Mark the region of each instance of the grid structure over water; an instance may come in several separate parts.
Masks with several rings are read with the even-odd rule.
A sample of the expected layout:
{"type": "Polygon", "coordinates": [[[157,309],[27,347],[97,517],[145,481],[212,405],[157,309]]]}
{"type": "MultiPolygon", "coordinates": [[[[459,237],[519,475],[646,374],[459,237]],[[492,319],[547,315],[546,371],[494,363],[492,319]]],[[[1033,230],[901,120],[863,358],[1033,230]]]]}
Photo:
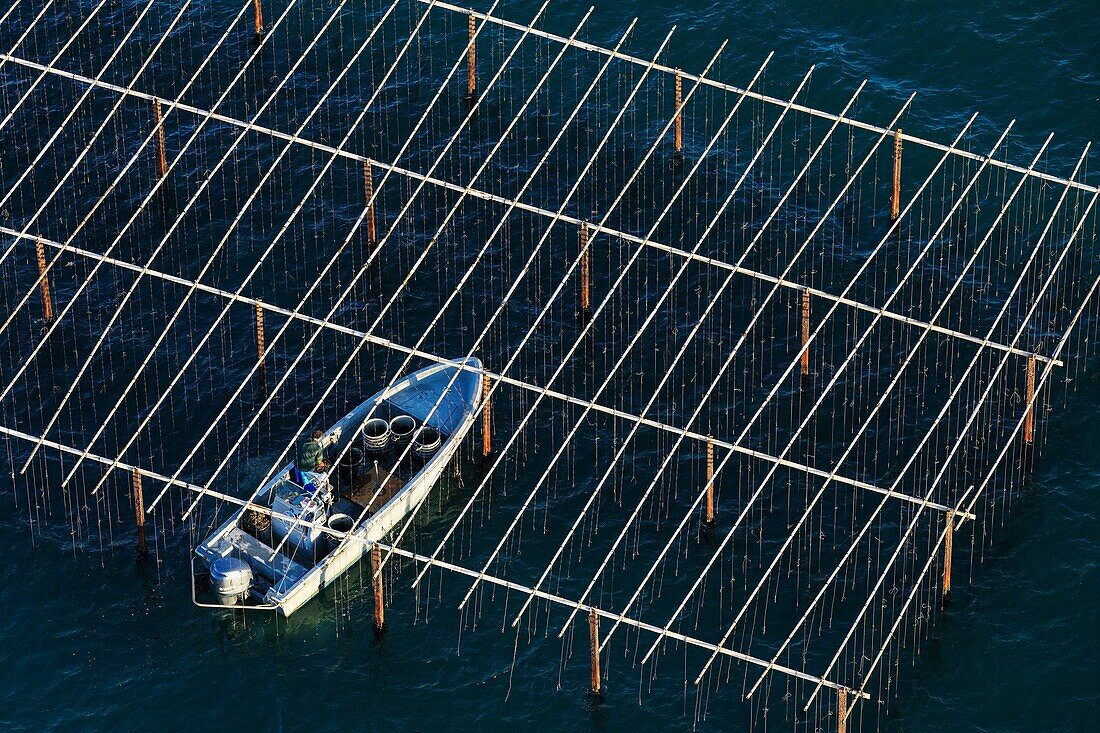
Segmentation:
{"type": "Polygon", "coordinates": [[[912,96],[888,120],[863,121],[865,84],[828,112],[814,67],[795,80],[729,63],[721,46],[701,69],[678,70],[665,59],[674,29],[656,45],[635,40],[635,23],[612,39],[588,39],[590,16],[512,18],[499,2],[474,9],[423,0],[210,4],[14,1],[0,16],[0,260],[4,286],[1,428],[18,501],[35,533],[51,523],[67,525],[75,548],[105,552],[132,545],[134,522],[152,527],[152,554],[173,582],[184,577],[191,548],[292,452],[299,436],[421,365],[481,358],[488,417],[450,476],[380,545],[391,603],[459,607],[464,626],[497,625],[520,642],[596,659],[602,679],[684,677],[700,720],[716,705],[739,705],[758,728],[870,729],[959,578],[985,546],[1040,448],[1051,403],[1084,365],[1096,307],[1096,196],[1085,145],[1073,170],[1048,170],[1047,141],[1023,155],[1010,126],[994,132],[974,115],[945,143],[903,132],[912,96]]]}

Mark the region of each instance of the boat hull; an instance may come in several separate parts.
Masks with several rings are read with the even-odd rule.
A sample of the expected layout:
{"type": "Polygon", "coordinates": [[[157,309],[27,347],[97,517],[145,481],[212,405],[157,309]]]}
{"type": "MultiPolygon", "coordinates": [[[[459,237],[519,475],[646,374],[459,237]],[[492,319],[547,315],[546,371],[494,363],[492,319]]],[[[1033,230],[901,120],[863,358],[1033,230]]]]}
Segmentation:
{"type": "MultiPolygon", "coordinates": [[[[308,569],[243,531],[240,526],[246,507],[241,507],[195,550],[196,559],[200,559],[209,567],[219,558],[231,554],[247,560],[255,567],[267,568],[260,575],[274,573],[277,577],[261,598],[253,588],[249,600],[232,606],[202,602],[197,597],[193,562],[192,599],[196,605],[212,608],[273,611],[287,617],[303,606],[365,556],[374,544],[381,541],[421,505],[452,461],[474,422],[475,411],[481,400],[480,378],[481,362],[474,358],[467,358],[464,365],[435,399],[434,404],[445,409],[426,408],[433,400],[432,393],[455,367],[443,365],[423,369],[405,377],[389,388],[371,397],[335,424],[326,435],[332,437],[338,451],[357,435],[367,417],[381,401],[395,402],[421,423],[446,431],[447,436],[434,455],[392,497],[308,569]]],[[[292,463],[257,490],[250,501],[263,505],[261,497],[270,496],[278,482],[290,472],[292,463]]],[[[328,533],[325,540],[337,539],[328,533]]]]}

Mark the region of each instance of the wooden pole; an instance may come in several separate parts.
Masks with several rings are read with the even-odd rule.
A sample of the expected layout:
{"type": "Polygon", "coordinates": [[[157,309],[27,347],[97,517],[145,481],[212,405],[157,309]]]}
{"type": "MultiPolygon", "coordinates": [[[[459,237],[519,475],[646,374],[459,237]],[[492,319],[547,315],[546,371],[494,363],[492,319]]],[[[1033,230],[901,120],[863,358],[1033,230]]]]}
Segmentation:
{"type": "Polygon", "coordinates": [[[714,442],[712,437],[708,436],[706,446],[706,479],[707,483],[706,496],[706,508],[705,521],[709,524],[713,524],[715,520],[714,481],[714,442]]]}
{"type": "Polygon", "coordinates": [[[950,599],[951,593],[951,583],[953,548],[954,511],[948,511],[945,516],[946,520],[946,530],[944,548],[944,558],[943,575],[941,595],[941,607],[945,607],[950,599]]]}
{"type": "Polygon", "coordinates": [[[153,103],[155,122],[157,130],[157,168],[159,177],[162,179],[167,175],[168,171],[165,136],[161,107],[159,99],[154,98],[153,103]]]}
{"type": "Polygon", "coordinates": [[[1035,376],[1036,360],[1034,354],[1028,358],[1027,369],[1026,404],[1028,405],[1025,417],[1024,432],[1024,440],[1027,445],[1032,445],[1034,441],[1034,406],[1032,402],[1035,392],[1035,376]]]}
{"type": "Polygon", "coordinates": [[[600,662],[599,625],[599,617],[595,609],[591,609],[588,617],[590,638],[591,658],[591,691],[593,695],[599,697],[602,693],[600,662]]]}
{"type": "Polygon", "coordinates": [[[472,102],[476,93],[476,40],[475,40],[476,28],[475,16],[471,14],[468,19],[468,33],[469,37],[468,60],[467,99],[472,102]]]}
{"type": "Polygon", "coordinates": [[[895,134],[894,156],[893,163],[893,183],[891,203],[891,212],[890,217],[892,221],[896,220],[900,213],[901,166],[902,162],[902,129],[899,127],[895,134]]]}
{"type": "Polygon", "coordinates": [[[371,553],[372,586],[374,602],[374,625],[377,632],[383,631],[385,626],[383,592],[381,570],[381,548],[376,544],[372,546],[371,553]]]}
{"type": "Polygon", "coordinates": [[[375,218],[375,205],[372,199],[374,195],[372,172],[370,161],[364,161],[364,171],[365,197],[367,209],[366,214],[367,234],[368,244],[372,253],[377,245],[377,234],[375,218]]]}
{"type": "Polygon", "coordinates": [[[482,454],[483,458],[487,458],[492,452],[491,421],[491,406],[489,394],[491,387],[491,381],[487,374],[482,377],[482,399],[483,403],[482,422],[482,454]]]}
{"type": "Polygon", "coordinates": [[[841,688],[838,692],[837,719],[837,727],[838,733],[847,733],[848,703],[848,689],[841,688]]]}
{"type": "Polygon", "coordinates": [[[587,316],[590,311],[590,259],[588,247],[589,235],[589,230],[587,221],[582,221],[580,225],[579,238],[581,280],[580,303],[580,307],[582,315],[587,316]]]}
{"type": "Polygon", "coordinates": [[[36,242],[36,255],[40,280],[40,287],[43,304],[43,314],[46,321],[48,322],[52,321],[53,315],[52,300],[50,288],[45,249],[42,239],[40,237],[36,242]]]}
{"type": "Polygon", "coordinates": [[[261,387],[266,394],[267,388],[265,354],[266,350],[264,323],[264,315],[262,302],[257,300],[255,307],[255,330],[259,370],[258,370],[261,387]]]}
{"type": "Polygon", "coordinates": [[[808,377],[810,368],[810,358],[809,349],[805,348],[809,342],[810,338],[810,293],[808,289],[802,291],[801,339],[801,343],[804,350],[801,357],[801,374],[808,377]]]}
{"type": "Polygon", "coordinates": [[[263,24],[262,5],[261,0],[253,0],[254,14],[255,36],[258,41],[262,36],[264,31],[263,24]]]}
{"type": "Polygon", "coordinates": [[[145,523],[145,511],[141,475],[140,470],[134,469],[132,473],[133,500],[137,530],[137,557],[139,562],[146,560],[148,555],[147,541],[145,523]]]}
{"type": "Polygon", "coordinates": [[[682,155],[683,148],[682,125],[682,75],[679,69],[676,70],[674,81],[674,95],[676,111],[675,122],[675,129],[674,148],[677,155],[682,155]]]}

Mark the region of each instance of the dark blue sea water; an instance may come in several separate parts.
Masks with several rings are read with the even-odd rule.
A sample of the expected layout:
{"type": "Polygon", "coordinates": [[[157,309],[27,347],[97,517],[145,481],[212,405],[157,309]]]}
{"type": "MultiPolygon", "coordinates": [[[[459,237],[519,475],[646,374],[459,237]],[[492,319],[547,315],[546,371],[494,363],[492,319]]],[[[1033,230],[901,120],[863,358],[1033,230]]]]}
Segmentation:
{"type": "MultiPolygon", "coordinates": [[[[712,693],[703,719],[675,652],[663,659],[661,676],[642,679],[619,647],[603,703],[589,701],[583,642],[564,647],[555,638],[554,620],[517,645],[499,607],[485,612],[475,632],[453,610],[467,584],[434,585],[411,597],[409,568],[394,582],[386,636],[375,638],[359,569],[289,621],[213,614],[190,605],[186,556],[195,540],[181,524],[158,541],[154,563],[135,569],[128,505],[118,505],[73,537],[63,496],[55,487],[37,507],[14,461],[0,480],[0,728],[7,730],[419,730],[742,730],[750,724],[735,683],[712,693]]],[[[884,125],[910,93],[917,92],[905,130],[947,143],[975,110],[983,143],[1015,118],[1015,157],[1022,161],[1053,131],[1046,170],[1065,176],[1100,124],[1100,4],[1084,2],[1011,3],[780,3],[620,2],[605,0],[592,16],[586,38],[609,46],[633,17],[639,18],[633,51],[652,50],[675,24],[667,62],[697,71],[727,38],[721,77],[744,84],[770,51],[770,92],[790,91],[812,63],[823,81],[811,91],[814,105],[837,111],[863,79],[869,80],[859,117],[884,125]]],[[[1096,507],[1100,470],[1100,380],[1095,369],[1073,372],[1068,396],[1059,382],[1042,456],[997,521],[992,546],[957,556],[954,600],[902,664],[898,695],[862,725],[890,731],[1100,731],[1100,629],[1100,531],[1096,507]]],[[[325,370],[321,359],[304,373],[234,477],[256,478],[270,463],[302,402],[317,398],[309,379],[325,370]]],[[[195,437],[208,395],[249,368],[244,358],[214,363],[188,389],[192,419],[172,425],[182,446],[195,437]]],[[[546,24],[566,34],[588,5],[557,0],[549,6],[546,24]]],[[[439,517],[452,517],[467,496],[453,478],[435,508],[439,517]]],[[[538,8],[531,0],[503,0],[497,14],[523,21],[538,8]]],[[[212,1],[206,37],[216,36],[235,7],[212,1]]],[[[141,347],[144,332],[111,342],[121,364],[141,347]]],[[[183,83],[168,62],[155,69],[161,95],[183,83]]],[[[126,211],[144,192],[136,185],[119,194],[115,211],[126,211]]],[[[25,81],[4,69],[0,77],[11,95],[25,81]]],[[[461,467],[467,486],[480,469],[469,459],[461,467]]],[[[114,13],[132,12],[136,1],[109,3],[114,13]]],[[[269,23],[285,5],[270,1],[264,7],[269,23]]],[[[241,166],[231,174],[252,181],[259,173],[241,166]]],[[[1,173],[9,185],[19,172],[8,163],[1,173]]],[[[72,27],[59,17],[53,31],[62,35],[72,27]]],[[[4,377],[17,361],[10,354],[2,362],[4,377]]],[[[246,13],[238,33],[247,39],[250,16],[246,13]]],[[[308,75],[295,82],[307,89],[318,80],[308,75]]],[[[81,398],[102,398],[94,383],[81,398]]],[[[251,47],[243,39],[235,53],[242,59],[251,47]]],[[[91,53],[110,52],[108,36],[91,53]]],[[[110,381],[109,364],[92,381],[110,381]]],[[[26,446],[10,447],[21,465],[26,446]]],[[[391,110],[401,106],[397,95],[385,100],[391,110]]],[[[4,279],[5,303],[15,287],[4,279]]],[[[215,273],[231,282],[235,269],[215,273]]],[[[87,9],[88,1],[58,4],[87,9]]],[[[179,4],[163,2],[165,16],[179,4]]],[[[117,297],[106,285],[100,298],[117,297]]]]}

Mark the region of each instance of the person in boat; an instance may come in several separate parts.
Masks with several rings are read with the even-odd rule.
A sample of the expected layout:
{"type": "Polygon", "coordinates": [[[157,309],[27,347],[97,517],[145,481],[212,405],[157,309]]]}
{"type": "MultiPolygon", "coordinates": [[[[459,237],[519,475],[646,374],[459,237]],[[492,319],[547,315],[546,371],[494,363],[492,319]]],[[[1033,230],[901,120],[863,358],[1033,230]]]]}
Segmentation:
{"type": "Polygon", "coordinates": [[[322,471],[327,467],[324,448],[322,441],[324,435],[322,430],[318,428],[313,430],[309,438],[304,441],[300,446],[296,464],[302,471],[322,471]]]}
{"type": "Polygon", "coordinates": [[[312,490],[312,485],[302,473],[307,472],[320,472],[327,468],[324,448],[322,441],[324,433],[318,428],[312,431],[310,437],[306,439],[300,444],[298,453],[291,479],[299,485],[308,490],[312,490]]]}

